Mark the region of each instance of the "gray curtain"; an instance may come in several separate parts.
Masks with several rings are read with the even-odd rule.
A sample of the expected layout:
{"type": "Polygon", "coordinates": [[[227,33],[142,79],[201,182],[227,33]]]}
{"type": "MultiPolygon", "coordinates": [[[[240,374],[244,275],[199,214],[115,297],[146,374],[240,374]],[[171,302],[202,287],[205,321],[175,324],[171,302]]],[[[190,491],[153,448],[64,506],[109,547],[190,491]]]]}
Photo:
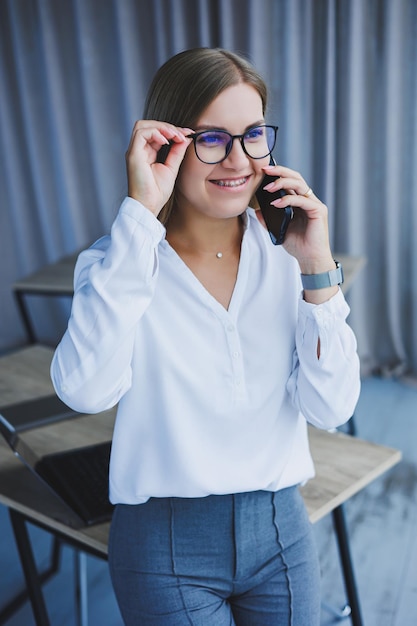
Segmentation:
{"type": "MultiPolygon", "coordinates": [[[[333,249],[342,253],[367,257],[367,265],[348,295],[352,309],[350,321],[357,335],[364,373],[376,370],[417,372],[417,106],[417,0],[0,0],[0,209],[1,290],[0,352],[24,344],[27,339],[10,290],[14,281],[86,245],[108,231],[125,191],[124,155],[134,121],[141,117],[145,94],[154,71],[172,54],[194,46],[220,46],[246,54],[263,74],[270,86],[269,121],[280,125],[276,159],[300,171],[329,207],[333,249]]],[[[70,307],[65,299],[31,298],[30,308],[40,340],[55,344],[64,328],[70,307]]]]}

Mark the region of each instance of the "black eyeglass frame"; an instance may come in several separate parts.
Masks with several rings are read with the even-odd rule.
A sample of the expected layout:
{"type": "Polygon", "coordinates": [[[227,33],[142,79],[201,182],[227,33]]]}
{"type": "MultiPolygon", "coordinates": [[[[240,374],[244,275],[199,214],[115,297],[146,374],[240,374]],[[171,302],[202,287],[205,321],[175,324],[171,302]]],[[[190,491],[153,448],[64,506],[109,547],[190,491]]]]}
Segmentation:
{"type": "Polygon", "coordinates": [[[195,154],[199,160],[203,163],[212,165],[220,163],[226,159],[230,153],[235,139],[239,139],[243,151],[249,158],[257,160],[264,158],[270,155],[274,149],[276,144],[277,134],[279,127],[274,125],[264,124],[258,124],[258,125],[251,127],[242,134],[234,135],[222,129],[209,129],[201,131],[188,135],[187,138],[191,138],[193,141],[195,154]],[[209,132],[219,132],[229,136],[230,139],[225,148],[225,155],[219,160],[211,162],[208,162],[201,159],[198,154],[196,142],[198,137],[209,132]],[[272,147],[264,156],[254,157],[249,154],[244,144],[244,137],[250,132],[257,128],[272,128],[274,131],[274,138],[272,147]]]}

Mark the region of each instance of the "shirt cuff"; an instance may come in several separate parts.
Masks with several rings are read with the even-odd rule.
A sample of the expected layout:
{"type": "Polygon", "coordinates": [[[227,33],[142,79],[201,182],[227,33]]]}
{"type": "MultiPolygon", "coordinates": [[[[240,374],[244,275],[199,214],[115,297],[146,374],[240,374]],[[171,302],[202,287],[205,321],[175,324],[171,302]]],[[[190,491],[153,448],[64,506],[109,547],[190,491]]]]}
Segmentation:
{"type": "Polygon", "coordinates": [[[123,201],[120,208],[120,213],[128,216],[144,227],[151,234],[152,238],[158,241],[162,240],[165,236],[166,230],[163,225],[152,212],[139,202],[130,197],[126,197],[123,201]]]}
{"type": "Polygon", "coordinates": [[[350,309],[340,288],[339,288],[337,293],[328,300],[320,304],[314,304],[307,302],[303,299],[303,291],[300,295],[299,306],[299,314],[302,318],[315,320],[318,325],[321,325],[331,318],[333,319],[338,318],[342,320],[346,319],[350,312],[350,309]]]}

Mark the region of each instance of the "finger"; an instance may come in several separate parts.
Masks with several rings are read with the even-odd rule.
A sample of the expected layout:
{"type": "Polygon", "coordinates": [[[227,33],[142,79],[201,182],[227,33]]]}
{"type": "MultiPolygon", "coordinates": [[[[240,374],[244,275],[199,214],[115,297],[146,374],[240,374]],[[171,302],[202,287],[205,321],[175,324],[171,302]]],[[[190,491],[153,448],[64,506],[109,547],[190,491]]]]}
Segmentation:
{"type": "Polygon", "coordinates": [[[289,191],[294,191],[300,195],[302,195],[309,190],[309,186],[299,172],[283,166],[277,165],[273,166],[266,166],[262,168],[268,175],[277,177],[274,183],[272,183],[265,188],[269,190],[287,189],[289,191]]]}
{"type": "Polygon", "coordinates": [[[163,145],[167,145],[169,141],[158,129],[152,128],[147,129],[138,129],[132,133],[131,139],[126,154],[127,157],[134,155],[140,154],[144,149],[149,148],[157,152],[163,145]]]}
{"type": "Polygon", "coordinates": [[[162,135],[168,139],[170,143],[182,142],[186,138],[194,133],[192,129],[184,127],[179,127],[163,122],[158,122],[148,121],[152,123],[147,123],[145,120],[145,123],[140,123],[140,127],[145,128],[156,128],[162,135]]]}
{"type": "Polygon", "coordinates": [[[303,196],[311,199],[314,195],[313,191],[302,177],[298,178],[286,178],[280,177],[277,182],[277,189],[285,189],[294,192],[298,195],[303,196]]]}
{"type": "Polygon", "coordinates": [[[183,135],[183,129],[167,122],[163,122],[155,120],[140,120],[135,123],[133,128],[133,132],[138,131],[136,130],[143,131],[147,129],[157,129],[165,136],[169,139],[179,136],[183,135]]]}
{"type": "Polygon", "coordinates": [[[297,178],[286,178],[278,177],[275,181],[264,187],[267,191],[274,192],[280,190],[285,190],[290,194],[294,194],[302,196],[309,198],[318,200],[317,196],[315,195],[313,190],[309,187],[305,180],[301,177],[297,178]]]}
{"type": "Polygon", "coordinates": [[[174,142],[170,142],[171,147],[165,160],[164,164],[172,170],[176,175],[184,158],[186,152],[192,140],[191,138],[185,137],[182,141],[178,140],[174,142]]]}
{"type": "Polygon", "coordinates": [[[170,124],[148,120],[138,122],[134,125],[128,150],[132,150],[135,145],[143,146],[144,144],[143,139],[147,143],[154,149],[158,150],[163,145],[173,142],[180,142],[185,140],[185,131],[188,135],[191,132],[190,129],[184,129],[178,128],[170,124]]]}
{"type": "Polygon", "coordinates": [[[326,206],[317,198],[312,195],[307,198],[306,196],[299,194],[294,195],[287,191],[287,195],[284,196],[271,201],[271,205],[278,207],[289,205],[298,207],[310,212],[318,209],[322,210],[323,206],[326,210],[326,206]]]}
{"type": "Polygon", "coordinates": [[[268,171],[268,173],[272,172],[273,174],[277,174],[277,176],[291,178],[302,178],[299,172],[290,168],[284,166],[277,164],[279,165],[269,165],[264,167],[263,169],[268,171]]]}

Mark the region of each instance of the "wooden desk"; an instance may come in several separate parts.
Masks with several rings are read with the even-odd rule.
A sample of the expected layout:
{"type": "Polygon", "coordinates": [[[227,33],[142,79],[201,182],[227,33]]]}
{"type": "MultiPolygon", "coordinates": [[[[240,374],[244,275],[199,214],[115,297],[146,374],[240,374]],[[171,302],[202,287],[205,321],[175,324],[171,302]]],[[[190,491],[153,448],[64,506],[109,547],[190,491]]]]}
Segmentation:
{"type": "Polygon", "coordinates": [[[333,511],[346,501],[399,462],[401,458],[401,451],[366,441],[338,432],[329,432],[309,427],[309,435],[310,447],[315,466],[316,474],[301,490],[311,522],[314,523],[333,511]]]}
{"type": "MultiPolygon", "coordinates": [[[[352,623],[356,626],[361,626],[361,620],[355,582],[351,563],[347,533],[341,505],[401,460],[400,451],[364,441],[338,432],[332,433],[309,427],[309,433],[311,450],[316,469],[316,477],[308,482],[301,490],[310,518],[313,523],[329,513],[333,514],[347,592],[352,611],[352,623]]],[[[29,472],[11,452],[4,442],[0,440],[0,502],[9,508],[16,538],[22,544],[20,553],[32,553],[27,534],[25,539],[24,524],[27,520],[47,530],[80,550],[106,559],[109,523],[80,528],[78,518],[29,472]]],[[[34,345],[7,356],[0,358],[0,406],[51,394],[53,390],[49,375],[49,367],[53,352],[50,348],[34,345]]],[[[40,454],[56,449],[58,443],[61,449],[111,439],[114,417],[114,409],[96,415],[80,416],[73,420],[60,422],[27,432],[25,436],[40,454]]],[[[35,605],[43,603],[39,588],[31,598],[38,624],[48,624],[45,607],[35,605]]],[[[27,573],[28,565],[24,565],[28,588],[38,578],[32,562],[32,579],[27,573]]]]}
{"type": "MultiPolygon", "coordinates": [[[[316,476],[300,489],[302,493],[311,522],[315,523],[368,485],[400,461],[401,457],[400,451],[362,440],[339,432],[331,433],[309,427],[310,446],[316,469],[316,476]]],[[[82,546],[96,552],[104,558],[107,554],[108,523],[79,528],[79,519],[26,469],[21,462],[10,451],[7,445],[0,439],[0,502],[8,507],[20,512],[54,532],[58,531],[69,539],[81,542],[82,546]]],[[[60,449],[70,448],[111,439],[115,412],[109,411],[97,415],[82,416],[73,420],[43,427],[27,433],[25,437],[37,451],[45,453],[53,449],[58,441],[60,449]]]]}
{"type": "MultiPolygon", "coordinates": [[[[36,335],[32,321],[30,317],[26,302],[26,295],[63,296],[67,296],[71,297],[73,294],[73,280],[74,268],[79,252],[67,256],[54,263],[48,265],[30,275],[15,282],[12,287],[25,328],[30,343],[35,343],[36,339],[36,335]]],[[[335,258],[340,261],[343,267],[344,275],[344,282],[341,289],[346,293],[352,285],[358,274],[366,263],[365,257],[355,257],[339,254],[335,254],[335,258]]]]}

